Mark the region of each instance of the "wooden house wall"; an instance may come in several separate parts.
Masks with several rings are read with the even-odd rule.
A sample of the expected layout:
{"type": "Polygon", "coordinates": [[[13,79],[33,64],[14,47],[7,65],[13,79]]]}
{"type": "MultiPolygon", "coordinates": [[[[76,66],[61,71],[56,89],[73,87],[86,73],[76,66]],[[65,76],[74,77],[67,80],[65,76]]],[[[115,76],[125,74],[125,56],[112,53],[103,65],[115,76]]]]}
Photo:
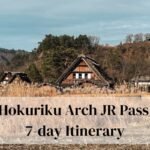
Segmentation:
{"type": "Polygon", "coordinates": [[[81,61],[79,65],[75,68],[73,72],[91,72],[91,70],[84,61],[81,61]]]}
{"type": "Polygon", "coordinates": [[[85,80],[83,79],[75,79],[73,75],[75,73],[90,73],[91,75],[91,80],[98,80],[98,79],[95,73],[93,73],[93,72],[89,66],[83,61],[81,61],[77,67],[72,71],[66,79],[62,81],[62,84],[74,84],[76,81],[81,80],[85,80]]]}

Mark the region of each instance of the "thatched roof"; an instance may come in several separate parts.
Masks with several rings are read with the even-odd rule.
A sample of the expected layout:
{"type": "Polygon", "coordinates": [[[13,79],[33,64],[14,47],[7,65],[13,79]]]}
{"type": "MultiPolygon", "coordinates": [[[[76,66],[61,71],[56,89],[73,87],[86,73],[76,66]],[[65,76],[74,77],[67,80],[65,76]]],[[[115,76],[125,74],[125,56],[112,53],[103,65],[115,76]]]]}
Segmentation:
{"type": "Polygon", "coordinates": [[[3,82],[5,80],[6,76],[10,75],[9,76],[8,83],[12,83],[18,76],[22,81],[29,83],[31,83],[31,81],[27,75],[26,73],[20,72],[15,72],[5,71],[1,79],[0,78],[0,82],[3,82]]]}
{"type": "Polygon", "coordinates": [[[104,85],[108,85],[108,86],[113,83],[111,78],[109,77],[108,76],[100,66],[95,60],[87,56],[83,55],[79,55],[72,63],[62,74],[58,79],[56,82],[57,85],[60,85],[64,79],[66,79],[71,72],[76,68],[81,61],[84,61],[87,65],[97,76],[100,81],[103,82],[104,85]]]}

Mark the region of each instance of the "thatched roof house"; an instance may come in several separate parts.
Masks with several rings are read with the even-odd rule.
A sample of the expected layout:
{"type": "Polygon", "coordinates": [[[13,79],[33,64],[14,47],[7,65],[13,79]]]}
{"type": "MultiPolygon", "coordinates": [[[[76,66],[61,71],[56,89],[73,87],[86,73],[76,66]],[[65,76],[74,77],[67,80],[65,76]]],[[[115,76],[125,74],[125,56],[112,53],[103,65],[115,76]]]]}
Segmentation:
{"type": "Polygon", "coordinates": [[[111,78],[109,77],[108,76],[96,61],[89,57],[84,55],[81,55],[77,57],[72,63],[62,74],[55,83],[60,86],[65,86],[78,85],[84,83],[88,83],[96,85],[103,87],[104,86],[108,87],[112,87],[113,86],[113,82],[111,78]]]}
{"type": "Polygon", "coordinates": [[[150,85],[150,76],[146,75],[148,76],[138,76],[131,79],[131,82],[135,82],[140,84],[141,85],[145,85],[143,84],[150,85]]]}
{"type": "Polygon", "coordinates": [[[0,83],[3,84],[18,83],[24,82],[27,83],[31,83],[31,81],[27,75],[27,74],[20,72],[6,72],[8,71],[4,72],[4,73],[1,79],[0,78],[0,83]]]}
{"type": "Polygon", "coordinates": [[[131,83],[132,83],[137,87],[143,88],[145,90],[150,92],[150,76],[148,75],[146,76],[138,76],[131,79],[131,83]]]}

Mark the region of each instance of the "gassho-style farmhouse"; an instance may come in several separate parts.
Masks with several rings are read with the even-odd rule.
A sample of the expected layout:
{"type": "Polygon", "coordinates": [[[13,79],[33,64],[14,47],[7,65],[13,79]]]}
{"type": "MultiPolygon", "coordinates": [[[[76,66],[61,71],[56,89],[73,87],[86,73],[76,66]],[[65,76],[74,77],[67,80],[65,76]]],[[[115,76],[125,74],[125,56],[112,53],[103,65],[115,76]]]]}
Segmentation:
{"type": "Polygon", "coordinates": [[[5,85],[6,84],[17,83],[22,82],[29,83],[30,85],[31,81],[27,75],[26,73],[18,72],[11,72],[7,71],[5,72],[4,73],[0,81],[0,83],[5,85]]]}
{"type": "Polygon", "coordinates": [[[56,82],[57,85],[62,86],[67,86],[78,85],[86,83],[93,84],[103,87],[104,86],[109,87],[113,87],[114,84],[111,78],[107,75],[96,61],[91,58],[84,55],[79,55],[72,63],[64,72],[58,79],[56,82]]]}

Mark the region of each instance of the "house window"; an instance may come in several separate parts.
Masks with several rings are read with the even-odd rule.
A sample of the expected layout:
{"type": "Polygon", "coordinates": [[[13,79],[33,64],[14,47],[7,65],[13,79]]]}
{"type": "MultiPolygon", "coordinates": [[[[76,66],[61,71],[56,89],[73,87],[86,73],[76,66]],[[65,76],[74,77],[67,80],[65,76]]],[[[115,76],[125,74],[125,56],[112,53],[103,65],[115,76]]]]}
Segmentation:
{"type": "Polygon", "coordinates": [[[73,73],[73,79],[91,79],[91,73],[73,73]]]}
{"type": "Polygon", "coordinates": [[[85,79],[89,78],[88,77],[88,73],[85,73],[85,79]]]}
{"type": "Polygon", "coordinates": [[[82,79],[85,79],[85,73],[82,73],[82,79]]]}
{"type": "Polygon", "coordinates": [[[88,73],[88,77],[87,75],[88,79],[91,79],[91,73],[88,73]]]}
{"type": "Polygon", "coordinates": [[[1,83],[6,84],[7,84],[7,81],[4,81],[1,83]]]}
{"type": "Polygon", "coordinates": [[[79,79],[79,73],[76,73],[76,74],[75,78],[78,79],[79,79]]]}
{"type": "Polygon", "coordinates": [[[9,77],[6,77],[5,80],[9,80],[9,77]]]}
{"type": "Polygon", "coordinates": [[[82,79],[82,73],[79,73],[79,79],[82,79]]]}

